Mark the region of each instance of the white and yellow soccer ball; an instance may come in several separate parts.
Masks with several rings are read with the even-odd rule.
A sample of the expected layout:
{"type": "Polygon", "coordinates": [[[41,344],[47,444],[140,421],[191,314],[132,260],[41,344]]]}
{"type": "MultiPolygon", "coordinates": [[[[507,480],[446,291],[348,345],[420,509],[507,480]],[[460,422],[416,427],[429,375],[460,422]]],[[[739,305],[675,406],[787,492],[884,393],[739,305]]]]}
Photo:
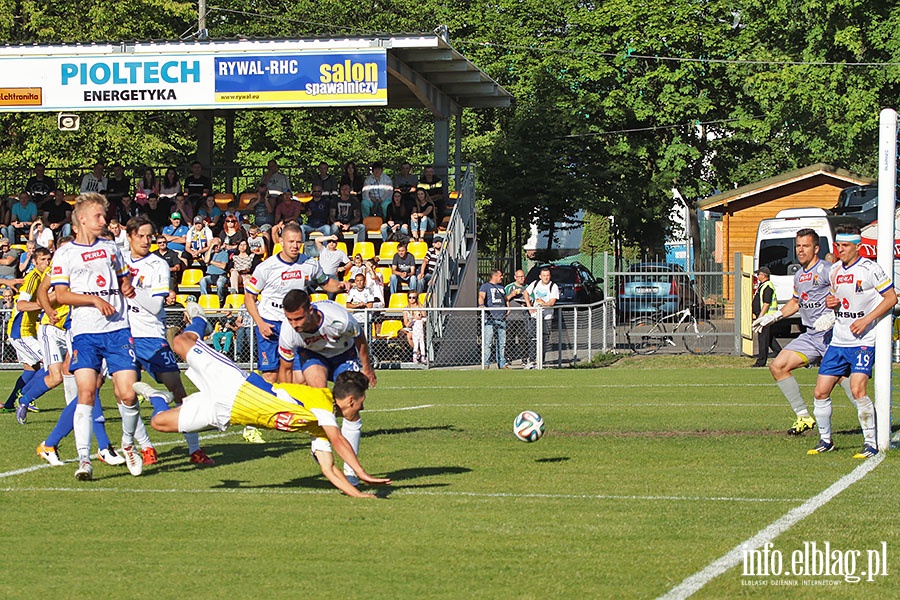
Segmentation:
{"type": "Polygon", "coordinates": [[[543,418],[537,413],[533,411],[527,410],[522,412],[515,418],[513,426],[513,432],[517,439],[524,442],[534,442],[540,439],[543,435],[545,431],[545,424],[543,418]]]}

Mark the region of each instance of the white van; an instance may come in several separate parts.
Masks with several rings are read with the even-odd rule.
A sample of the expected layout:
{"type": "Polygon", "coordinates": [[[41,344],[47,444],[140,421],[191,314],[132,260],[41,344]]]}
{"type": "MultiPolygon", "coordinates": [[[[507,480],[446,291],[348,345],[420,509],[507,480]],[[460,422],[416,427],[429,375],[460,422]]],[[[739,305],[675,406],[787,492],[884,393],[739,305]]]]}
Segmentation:
{"type": "Polygon", "coordinates": [[[860,224],[856,218],[836,216],[821,208],[793,208],[780,211],[775,218],[762,220],[759,225],[756,240],[754,258],[754,273],[762,266],[768,267],[772,274],[771,279],[775,287],[779,306],[783,306],[791,298],[793,290],[793,275],[801,268],[796,256],[795,248],[797,231],[809,227],[819,234],[819,258],[824,258],[827,253],[832,252],[834,239],[833,228],[840,223],[849,223],[860,224]]]}

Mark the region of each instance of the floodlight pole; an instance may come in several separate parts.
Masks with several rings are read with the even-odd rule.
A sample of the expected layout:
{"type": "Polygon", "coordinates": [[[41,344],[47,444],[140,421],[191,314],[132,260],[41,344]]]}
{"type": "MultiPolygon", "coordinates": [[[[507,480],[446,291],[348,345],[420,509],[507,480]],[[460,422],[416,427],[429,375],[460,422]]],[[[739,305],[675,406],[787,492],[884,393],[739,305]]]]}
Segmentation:
{"type": "MultiPolygon", "coordinates": [[[[895,222],[898,116],[896,110],[886,108],[881,111],[879,128],[878,185],[878,236],[876,248],[878,264],[885,273],[893,275],[894,269],[895,222]]],[[[888,315],[876,324],[875,361],[874,370],[875,404],[878,448],[883,451],[890,449],[891,426],[892,330],[892,319],[888,315]]],[[[895,288],[898,282],[894,281],[895,288]]]]}

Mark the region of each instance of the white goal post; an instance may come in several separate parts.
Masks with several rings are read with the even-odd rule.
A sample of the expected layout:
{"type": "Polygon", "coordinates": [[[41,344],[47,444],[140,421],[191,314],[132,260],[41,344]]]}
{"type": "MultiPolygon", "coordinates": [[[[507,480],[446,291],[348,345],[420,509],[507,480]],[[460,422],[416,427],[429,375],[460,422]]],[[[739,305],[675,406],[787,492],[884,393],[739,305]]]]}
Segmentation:
{"type": "MultiPolygon", "coordinates": [[[[881,111],[879,126],[878,187],[878,201],[877,216],[878,220],[877,261],[886,274],[894,274],[895,216],[897,167],[898,115],[894,109],[886,108],[881,111]]],[[[875,407],[877,419],[877,438],[878,448],[884,452],[890,449],[891,429],[892,359],[892,319],[890,314],[876,325],[875,362],[874,371],[875,407]]],[[[900,282],[894,280],[895,289],[900,282]]]]}

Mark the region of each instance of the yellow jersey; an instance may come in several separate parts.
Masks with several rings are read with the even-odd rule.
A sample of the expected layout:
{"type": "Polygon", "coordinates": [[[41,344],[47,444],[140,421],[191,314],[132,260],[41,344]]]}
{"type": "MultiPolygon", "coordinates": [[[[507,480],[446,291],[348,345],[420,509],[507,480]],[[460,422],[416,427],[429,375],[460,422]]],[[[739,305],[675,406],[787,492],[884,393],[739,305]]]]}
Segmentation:
{"type": "MultiPolygon", "coordinates": [[[[312,410],[325,411],[333,416],[334,406],[332,391],[326,388],[317,388],[296,384],[272,384],[271,388],[275,394],[254,383],[253,376],[241,385],[236,395],[231,411],[231,425],[250,425],[261,428],[292,432],[306,430],[312,437],[328,439],[319,422],[319,418],[312,410]],[[290,397],[293,401],[281,398],[280,391],[290,397]]],[[[335,420],[326,424],[337,424],[335,420]]]]}
{"type": "Polygon", "coordinates": [[[49,272],[49,268],[41,273],[36,268],[27,274],[19,291],[10,320],[7,327],[7,336],[12,339],[18,339],[37,336],[37,327],[41,310],[25,311],[19,311],[17,307],[18,301],[35,301],[37,290],[43,278],[49,272]]]}

